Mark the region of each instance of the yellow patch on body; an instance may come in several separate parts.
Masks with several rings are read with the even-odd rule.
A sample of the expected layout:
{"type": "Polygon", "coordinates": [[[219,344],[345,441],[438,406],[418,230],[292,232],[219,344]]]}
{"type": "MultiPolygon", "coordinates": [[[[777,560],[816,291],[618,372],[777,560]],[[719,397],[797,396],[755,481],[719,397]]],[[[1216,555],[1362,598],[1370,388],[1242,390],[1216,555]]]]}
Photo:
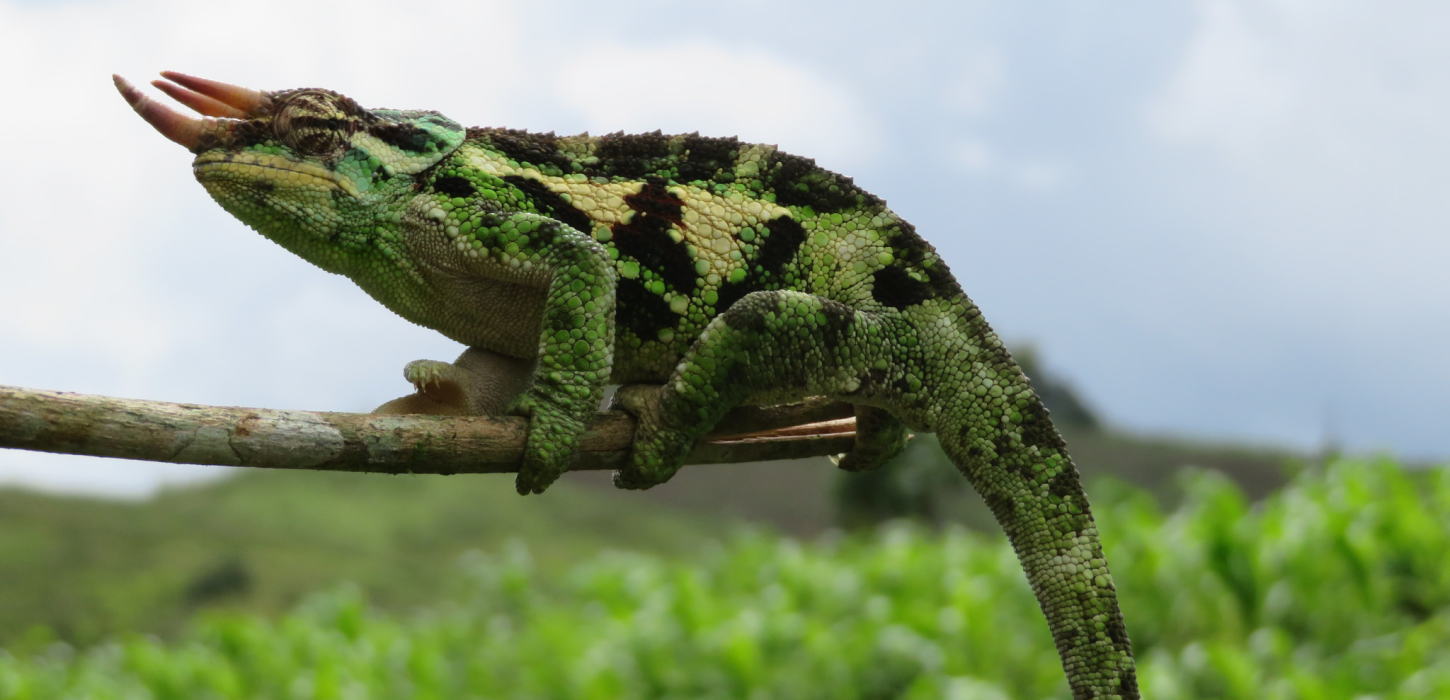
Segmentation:
{"type": "MultiPolygon", "coordinates": [[[[681,218],[683,226],[671,226],[669,233],[674,240],[688,243],[695,259],[706,263],[708,270],[701,272],[702,276],[724,280],[732,269],[744,266],[740,230],[747,226],[760,228],[768,221],[790,213],[786,208],[770,202],[761,201],[736,192],[720,195],[691,185],[670,185],[666,190],[682,202],[681,218]]],[[[552,192],[561,195],[598,225],[611,226],[629,222],[637,213],[627,202],[627,198],[640,193],[645,183],[641,181],[621,181],[599,182],[579,176],[551,176],[531,167],[519,166],[499,153],[476,147],[466,154],[470,166],[499,177],[516,176],[537,180],[552,192]]]]}
{"type": "Polygon", "coordinates": [[[683,202],[682,218],[684,225],[682,233],[684,240],[693,246],[696,259],[707,261],[710,269],[708,274],[718,274],[723,280],[732,268],[743,266],[742,255],[734,255],[743,247],[739,231],[747,226],[759,229],[768,221],[790,213],[787,209],[776,204],[755,199],[733,191],[722,196],[700,188],[684,185],[677,185],[666,188],[683,202]]]}

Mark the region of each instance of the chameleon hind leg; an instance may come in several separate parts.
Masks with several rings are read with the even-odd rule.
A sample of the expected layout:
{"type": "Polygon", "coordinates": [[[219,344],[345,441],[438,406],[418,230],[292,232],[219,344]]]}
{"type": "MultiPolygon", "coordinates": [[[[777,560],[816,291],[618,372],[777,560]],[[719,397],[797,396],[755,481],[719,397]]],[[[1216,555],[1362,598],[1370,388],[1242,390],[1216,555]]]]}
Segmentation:
{"type": "MultiPolygon", "coordinates": [[[[639,419],[630,461],[615,475],[615,484],[623,488],[646,488],[665,481],[676,472],[697,440],[709,431],[730,408],[750,401],[789,400],[811,395],[840,396],[855,393],[874,366],[891,367],[888,320],[835,301],[802,292],[780,290],[747,294],[714,319],[676,366],[668,382],[656,392],[626,388],[617,399],[620,405],[639,419]]],[[[868,425],[862,452],[847,464],[863,468],[888,458],[904,429],[894,419],[880,420],[880,414],[868,412],[868,425]]]]}
{"type": "MultiPolygon", "coordinates": [[[[858,404],[855,408],[856,427],[853,448],[835,460],[837,467],[845,471],[864,472],[878,469],[895,456],[904,448],[908,435],[906,426],[884,409],[858,404]]],[[[613,398],[612,405],[638,417],[656,413],[664,386],[638,384],[620,386],[613,398]]]]}

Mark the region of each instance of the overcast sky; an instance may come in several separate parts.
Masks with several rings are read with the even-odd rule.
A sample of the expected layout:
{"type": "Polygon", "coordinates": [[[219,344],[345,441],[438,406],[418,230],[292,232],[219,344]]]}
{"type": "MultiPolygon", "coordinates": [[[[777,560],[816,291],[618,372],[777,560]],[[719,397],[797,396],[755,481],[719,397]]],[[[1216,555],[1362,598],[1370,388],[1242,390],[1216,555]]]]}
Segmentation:
{"type": "MultiPolygon", "coordinates": [[[[1109,422],[1128,429],[1314,448],[1328,437],[1352,449],[1441,458],[1450,455],[1450,272],[1450,134],[1449,3],[1280,0],[895,3],[479,2],[405,5],[381,0],[327,4],[274,0],[233,3],[0,0],[0,362],[0,384],[202,403],[361,411],[407,391],[400,367],[414,358],[452,359],[458,347],[389,314],[344,280],[312,268],[229,218],[190,177],[189,155],[132,115],[109,84],[112,71],[140,83],[170,68],[264,89],[318,86],[339,90],[372,107],[435,108],[463,123],[567,132],[664,129],[772,142],[847,174],[885,199],[938,248],[1004,338],[1037,345],[1048,367],[1074,382],[1109,422]]],[[[0,481],[131,495],[211,469],[0,451],[0,481]]]]}

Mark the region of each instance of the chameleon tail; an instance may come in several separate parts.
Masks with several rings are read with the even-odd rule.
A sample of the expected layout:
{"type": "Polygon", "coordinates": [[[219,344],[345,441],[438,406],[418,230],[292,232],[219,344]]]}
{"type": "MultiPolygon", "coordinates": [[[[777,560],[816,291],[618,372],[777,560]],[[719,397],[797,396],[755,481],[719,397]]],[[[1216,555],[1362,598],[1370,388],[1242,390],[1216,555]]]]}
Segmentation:
{"type": "Polygon", "coordinates": [[[979,397],[958,413],[946,412],[937,431],[942,446],[988,504],[1012,544],[1048,622],[1075,697],[1139,698],[1131,648],[1099,539],[1079,477],[1062,440],[1049,421],[1048,413],[1003,349],[990,368],[989,390],[982,392],[983,377],[972,377],[964,394],[979,397]],[[1006,404],[1006,411],[997,411],[990,405],[994,399],[1006,404]]]}

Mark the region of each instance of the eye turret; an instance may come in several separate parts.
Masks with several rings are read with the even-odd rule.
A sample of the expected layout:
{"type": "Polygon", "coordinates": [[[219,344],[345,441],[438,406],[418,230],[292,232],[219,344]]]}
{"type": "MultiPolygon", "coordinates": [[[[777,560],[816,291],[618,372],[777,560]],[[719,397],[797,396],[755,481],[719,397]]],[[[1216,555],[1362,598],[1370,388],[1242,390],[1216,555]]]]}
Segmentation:
{"type": "Polygon", "coordinates": [[[298,154],[318,156],[334,154],[346,145],[349,136],[360,127],[355,109],[341,97],[333,93],[317,90],[304,90],[287,97],[279,106],[272,124],[275,136],[298,154]]]}

